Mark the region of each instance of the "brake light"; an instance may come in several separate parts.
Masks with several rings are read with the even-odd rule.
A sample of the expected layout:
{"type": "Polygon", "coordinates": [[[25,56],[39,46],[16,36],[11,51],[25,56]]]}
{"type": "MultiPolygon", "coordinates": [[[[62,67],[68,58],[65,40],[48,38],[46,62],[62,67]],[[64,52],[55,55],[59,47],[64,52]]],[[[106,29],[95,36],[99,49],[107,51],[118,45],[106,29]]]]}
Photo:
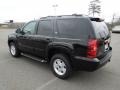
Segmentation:
{"type": "Polygon", "coordinates": [[[87,56],[89,58],[95,58],[97,56],[98,44],[98,40],[94,39],[90,39],[88,43],[88,47],[87,56]]]}

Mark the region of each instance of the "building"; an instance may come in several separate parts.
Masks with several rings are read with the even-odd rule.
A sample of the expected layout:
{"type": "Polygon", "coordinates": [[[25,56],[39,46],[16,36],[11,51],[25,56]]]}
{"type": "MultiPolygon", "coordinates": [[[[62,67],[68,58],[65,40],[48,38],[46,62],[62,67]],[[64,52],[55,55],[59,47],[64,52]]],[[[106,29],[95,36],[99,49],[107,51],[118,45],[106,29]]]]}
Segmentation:
{"type": "Polygon", "coordinates": [[[26,23],[22,22],[15,22],[11,23],[7,22],[5,23],[0,23],[0,28],[17,28],[21,27],[26,23]]]}

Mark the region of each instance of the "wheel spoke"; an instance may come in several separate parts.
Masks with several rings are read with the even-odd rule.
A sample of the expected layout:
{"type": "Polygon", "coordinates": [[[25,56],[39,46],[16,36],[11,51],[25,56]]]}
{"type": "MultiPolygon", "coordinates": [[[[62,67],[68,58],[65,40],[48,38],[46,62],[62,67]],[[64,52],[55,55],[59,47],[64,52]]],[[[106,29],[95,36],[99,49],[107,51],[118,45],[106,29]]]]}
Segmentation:
{"type": "Polygon", "coordinates": [[[56,73],[60,75],[64,75],[66,72],[66,66],[64,62],[60,59],[56,59],[54,62],[54,69],[56,73]]]}
{"type": "Polygon", "coordinates": [[[62,69],[65,74],[66,70],[66,69],[64,68],[62,69]]]}
{"type": "Polygon", "coordinates": [[[11,45],[10,50],[12,55],[15,55],[16,51],[16,50],[14,45],[11,45]]]}

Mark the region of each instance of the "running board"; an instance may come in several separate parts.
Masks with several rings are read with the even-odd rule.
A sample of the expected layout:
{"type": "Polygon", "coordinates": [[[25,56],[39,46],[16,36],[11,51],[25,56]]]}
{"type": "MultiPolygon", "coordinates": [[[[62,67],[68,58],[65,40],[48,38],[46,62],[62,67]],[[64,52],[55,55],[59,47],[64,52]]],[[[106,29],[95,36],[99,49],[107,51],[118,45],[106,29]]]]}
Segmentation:
{"type": "Polygon", "coordinates": [[[42,63],[46,63],[48,61],[44,60],[43,60],[39,58],[28,54],[22,53],[20,54],[31,59],[42,62],[42,63]]]}

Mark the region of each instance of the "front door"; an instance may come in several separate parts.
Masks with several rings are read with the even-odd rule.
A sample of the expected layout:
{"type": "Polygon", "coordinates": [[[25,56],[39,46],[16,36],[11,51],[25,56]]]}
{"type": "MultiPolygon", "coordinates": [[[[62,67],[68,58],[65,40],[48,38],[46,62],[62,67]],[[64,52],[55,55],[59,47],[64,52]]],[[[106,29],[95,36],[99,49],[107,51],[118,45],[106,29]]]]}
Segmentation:
{"type": "Polygon", "coordinates": [[[22,29],[21,33],[17,35],[18,43],[20,50],[24,52],[33,53],[34,51],[32,45],[33,43],[32,42],[34,35],[35,37],[36,27],[36,21],[32,21],[32,22],[27,23],[22,29]]]}

